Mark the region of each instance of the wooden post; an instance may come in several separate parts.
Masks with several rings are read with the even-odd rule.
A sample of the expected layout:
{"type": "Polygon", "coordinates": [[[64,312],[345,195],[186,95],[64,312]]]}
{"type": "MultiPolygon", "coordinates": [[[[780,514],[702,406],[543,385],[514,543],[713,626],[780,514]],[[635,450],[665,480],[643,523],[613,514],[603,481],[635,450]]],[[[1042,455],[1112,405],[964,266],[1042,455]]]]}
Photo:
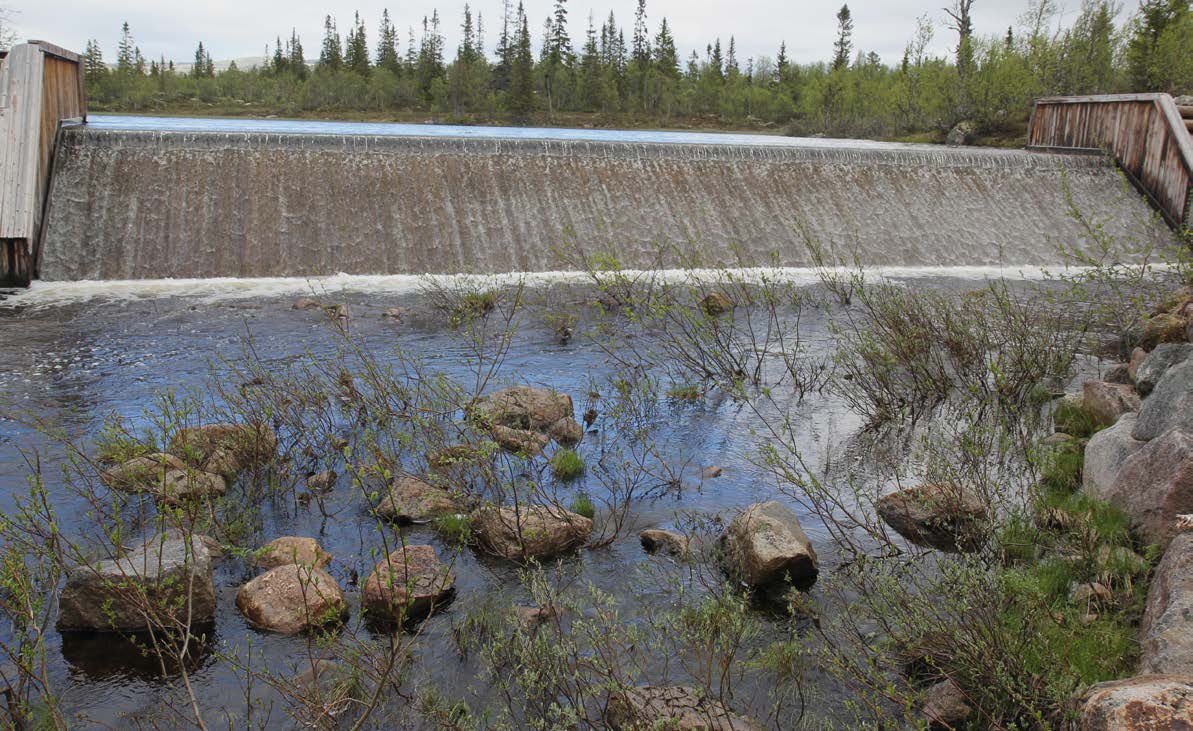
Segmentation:
{"type": "Polygon", "coordinates": [[[12,47],[0,63],[0,284],[24,286],[36,276],[42,220],[59,126],[65,121],[85,121],[86,109],[82,59],[76,54],[43,41],[32,41],[12,47]]]}

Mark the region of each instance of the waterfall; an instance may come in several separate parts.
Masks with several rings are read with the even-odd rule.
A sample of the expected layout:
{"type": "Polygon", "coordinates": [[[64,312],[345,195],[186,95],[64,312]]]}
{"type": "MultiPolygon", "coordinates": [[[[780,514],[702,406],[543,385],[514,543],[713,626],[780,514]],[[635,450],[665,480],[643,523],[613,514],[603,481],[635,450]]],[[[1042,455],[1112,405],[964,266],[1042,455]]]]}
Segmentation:
{"type": "Polygon", "coordinates": [[[1110,163],[1100,157],[903,145],[747,145],[217,131],[146,131],[80,127],[64,131],[56,158],[42,249],[41,277],[48,280],[294,276],[366,274],[538,271],[566,268],[559,247],[614,252],[624,267],[652,266],[662,241],[700,252],[702,264],[811,264],[809,240],[870,265],[1045,265],[1063,262],[1057,246],[1089,247],[1083,228],[1067,214],[1066,196],[1111,234],[1157,243],[1169,240],[1169,233],[1110,163]]]}

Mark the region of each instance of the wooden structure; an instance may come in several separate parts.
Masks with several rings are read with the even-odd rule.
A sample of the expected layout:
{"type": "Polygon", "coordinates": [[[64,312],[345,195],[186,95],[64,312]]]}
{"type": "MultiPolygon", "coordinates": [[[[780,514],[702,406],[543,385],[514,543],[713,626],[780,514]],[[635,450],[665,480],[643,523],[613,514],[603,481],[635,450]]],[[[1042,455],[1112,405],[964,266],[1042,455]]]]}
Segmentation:
{"type": "Polygon", "coordinates": [[[1147,196],[1153,205],[1174,229],[1193,225],[1193,107],[1179,107],[1168,94],[1142,94],[1044,98],[1036,101],[1029,126],[1027,140],[1028,149],[1052,151],[1099,151],[1112,155],[1131,181],[1147,196]]]}
{"type": "Polygon", "coordinates": [[[86,112],[83,63],[79,55],[42,41],[33,41],[12,47],[0,60],[0,284],[25,285],[36,275],[42,217],[52,169],[56,139],[62,122],[85,122],[86,112]]]}

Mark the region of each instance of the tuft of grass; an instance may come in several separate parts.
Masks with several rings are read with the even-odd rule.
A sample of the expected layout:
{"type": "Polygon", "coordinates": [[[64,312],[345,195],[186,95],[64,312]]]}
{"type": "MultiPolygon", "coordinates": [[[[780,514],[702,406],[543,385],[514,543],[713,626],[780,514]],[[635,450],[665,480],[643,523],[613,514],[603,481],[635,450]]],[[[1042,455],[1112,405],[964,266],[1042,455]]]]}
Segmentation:
{"type": "Polygon", "coordinates": [[[566,448],[555,451],[550,460],[550,465],[553,476],[557,479],[565,481],[575,479],[585,471],[585,464],[583,459],[575,449],[566,448]]]}
{"type": "Polygon", "coordinates": [[[585,493],[580,493],[574,499],[569,507],[570,511],[587,518],[591,520],[595,515],[595,506],[591,499],[585,493]]]}
{"type": "Polygon", "coordinates": [[[1069,444],[1052,451],[1047,457],[1041,477],[1041,487],[1046,495],[1066,496],[1075,492],[1081,485],[1084,457],[1083,451],[1079,444],[1069,444]]]}
{"type": "Polygon", "coordinates": [[[1094,416],[1080,404],[1068,401],[1062,401],[1056,408],[1053,415],[1056,430],[1080,438],[1088,438],[1102,427],[1094,416]]]}
{"type": "Polygon", "coordinates": [[[693,384],[679,384],[668,389],[667,396],[672,399],[678,401],[697,401],[704,395],[699,385],[693,384]]]}
{"type": "Polygon", "coordinates": [[[433,528],[444,540],[457,545],[468,545],[472,543],[473,537],[473,532],[470,517],[465,514],[458,513],[444,515],[435,519],[432,524],[433,528]]]}

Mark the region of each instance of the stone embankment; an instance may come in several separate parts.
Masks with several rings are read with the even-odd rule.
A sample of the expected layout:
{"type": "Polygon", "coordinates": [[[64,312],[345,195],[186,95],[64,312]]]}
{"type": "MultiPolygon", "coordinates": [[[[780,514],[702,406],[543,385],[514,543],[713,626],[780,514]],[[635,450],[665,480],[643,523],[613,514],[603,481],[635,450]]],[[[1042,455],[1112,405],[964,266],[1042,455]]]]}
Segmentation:
{"type": "Polygon", "coordinates": [[[1140,630],[1140,663],[1136,677],[1101,683],[1088,689],[1082,699],[1082,726],[1083,730],[1193,728],[1193,393],[1193,346],[1188,343],[1193,330],[1193,293],[1184,290],[1175,307],[1155,314],[1148,326],[1145,346],[1133,352],[1123,383],[1091,382],[1084,384],[1082,403],[1088,413],[1110,426],[1092,436],[1085,448],[1082,489],[1089,495],[1110,502],[1129,518],[1134,533],[1142,543],[1156,545],[1164,554],[1153,573],[1140,630]]]}

